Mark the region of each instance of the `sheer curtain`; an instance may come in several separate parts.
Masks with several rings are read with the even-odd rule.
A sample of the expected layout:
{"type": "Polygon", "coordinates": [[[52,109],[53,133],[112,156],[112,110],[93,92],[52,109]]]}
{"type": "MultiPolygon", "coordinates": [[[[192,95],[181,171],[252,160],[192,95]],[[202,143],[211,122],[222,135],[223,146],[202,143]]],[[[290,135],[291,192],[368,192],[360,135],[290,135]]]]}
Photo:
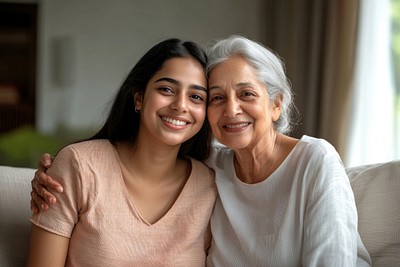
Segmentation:
{"type": "Polygon", "coordinates": [[[368,164],[393,160],[396,156],[395,141],[395,91],[391,67],[390,52],[390,0],[360,0],[359,26],[355,68],[354,88],[351,102],[351,106],[349,124],[348,128],[349,132],[344,160],[346,166],[354,166],[364,164],[368,164]]]}

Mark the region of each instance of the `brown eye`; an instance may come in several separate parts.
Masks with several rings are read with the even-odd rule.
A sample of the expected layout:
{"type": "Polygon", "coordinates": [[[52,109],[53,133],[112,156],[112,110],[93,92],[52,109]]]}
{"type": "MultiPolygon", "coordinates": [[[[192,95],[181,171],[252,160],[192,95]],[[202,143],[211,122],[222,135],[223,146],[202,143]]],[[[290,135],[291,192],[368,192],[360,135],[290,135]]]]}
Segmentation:
{"type": "Polygon", "coordinates": [[[223,101],[224,99],[224,97],[220,95],[216,95],[211,97],[210,98],[209,104],[210,103],[223,101]]]}
{"type": "Polygon", "coordinates": [[[198,94],[193,94],[195,95],[190,96],[190,98],[197,102],[204,102],[204,97],[198,94]]]}
{"type": "Polygon", "coordinates": [[[254,92],[249,91],[245,91],[241,93],[241,97],[242,97],[246,99],[251,99],[257,96],[256,95],[254,92]]]}
{"type": "Polygon", "coordinates": [[[159,86],[158,91],[165,93],[173,93],[173,92],[172,88],[168,87],[160,87],[159,86]]]}

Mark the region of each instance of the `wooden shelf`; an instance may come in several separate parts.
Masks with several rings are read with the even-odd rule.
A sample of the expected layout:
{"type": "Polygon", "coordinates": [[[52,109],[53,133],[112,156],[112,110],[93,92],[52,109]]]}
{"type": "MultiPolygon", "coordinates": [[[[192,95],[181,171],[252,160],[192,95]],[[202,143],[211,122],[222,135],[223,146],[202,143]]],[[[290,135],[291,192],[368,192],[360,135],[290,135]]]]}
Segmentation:
{"type": "Polygon", "coordinates": [[[28,104],[22,104],[10,105],[0,104],[0,132],[7,132],[23,126],[29,125],[33,125],[35,121],[35,111],[33,106],[28,104]]]}
{"type": "Polygon", "coordinates": [[[36,80],[36,51],[37,29],[37,4],[5,3],[0,3],[0,133],[12,130],[19,127],[27,125],[35,126],[36,80]]]}

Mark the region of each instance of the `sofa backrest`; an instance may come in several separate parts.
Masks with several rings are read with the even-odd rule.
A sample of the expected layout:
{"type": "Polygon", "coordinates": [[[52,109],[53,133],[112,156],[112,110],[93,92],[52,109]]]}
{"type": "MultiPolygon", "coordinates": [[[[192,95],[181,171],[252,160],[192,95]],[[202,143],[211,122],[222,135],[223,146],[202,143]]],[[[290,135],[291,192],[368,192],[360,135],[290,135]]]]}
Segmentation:
{"type": "Polygon", "coordinates": [[[359,218],[359,231],[361,238],[371,257],[372,262],[372,266],[400,266],[400,161],[393,161],[380,164],[366,165],[357,167],[349,168],[346,171],[349,177],[354,194],[359,218]]]}

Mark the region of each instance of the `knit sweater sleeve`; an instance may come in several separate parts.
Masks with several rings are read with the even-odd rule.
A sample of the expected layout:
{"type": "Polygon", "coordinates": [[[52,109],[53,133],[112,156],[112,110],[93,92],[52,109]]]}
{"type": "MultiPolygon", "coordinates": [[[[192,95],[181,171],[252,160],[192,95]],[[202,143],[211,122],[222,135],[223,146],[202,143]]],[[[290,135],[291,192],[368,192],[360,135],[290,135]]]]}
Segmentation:
{"type": "Polygon", "coordinates": [[[358,233],[357,228],[358,220],[354,197],[349,181],[341,161],[336,152],[329,152],[327,153],[322,153],[317,157],[311,157],[309,164],[313,166],[310,170],[307,176],[309,180],[308,192],[305,201],[306,205],[304,217],[304,233],[302,257],[302,266],[357,266],[358,233]]]}

